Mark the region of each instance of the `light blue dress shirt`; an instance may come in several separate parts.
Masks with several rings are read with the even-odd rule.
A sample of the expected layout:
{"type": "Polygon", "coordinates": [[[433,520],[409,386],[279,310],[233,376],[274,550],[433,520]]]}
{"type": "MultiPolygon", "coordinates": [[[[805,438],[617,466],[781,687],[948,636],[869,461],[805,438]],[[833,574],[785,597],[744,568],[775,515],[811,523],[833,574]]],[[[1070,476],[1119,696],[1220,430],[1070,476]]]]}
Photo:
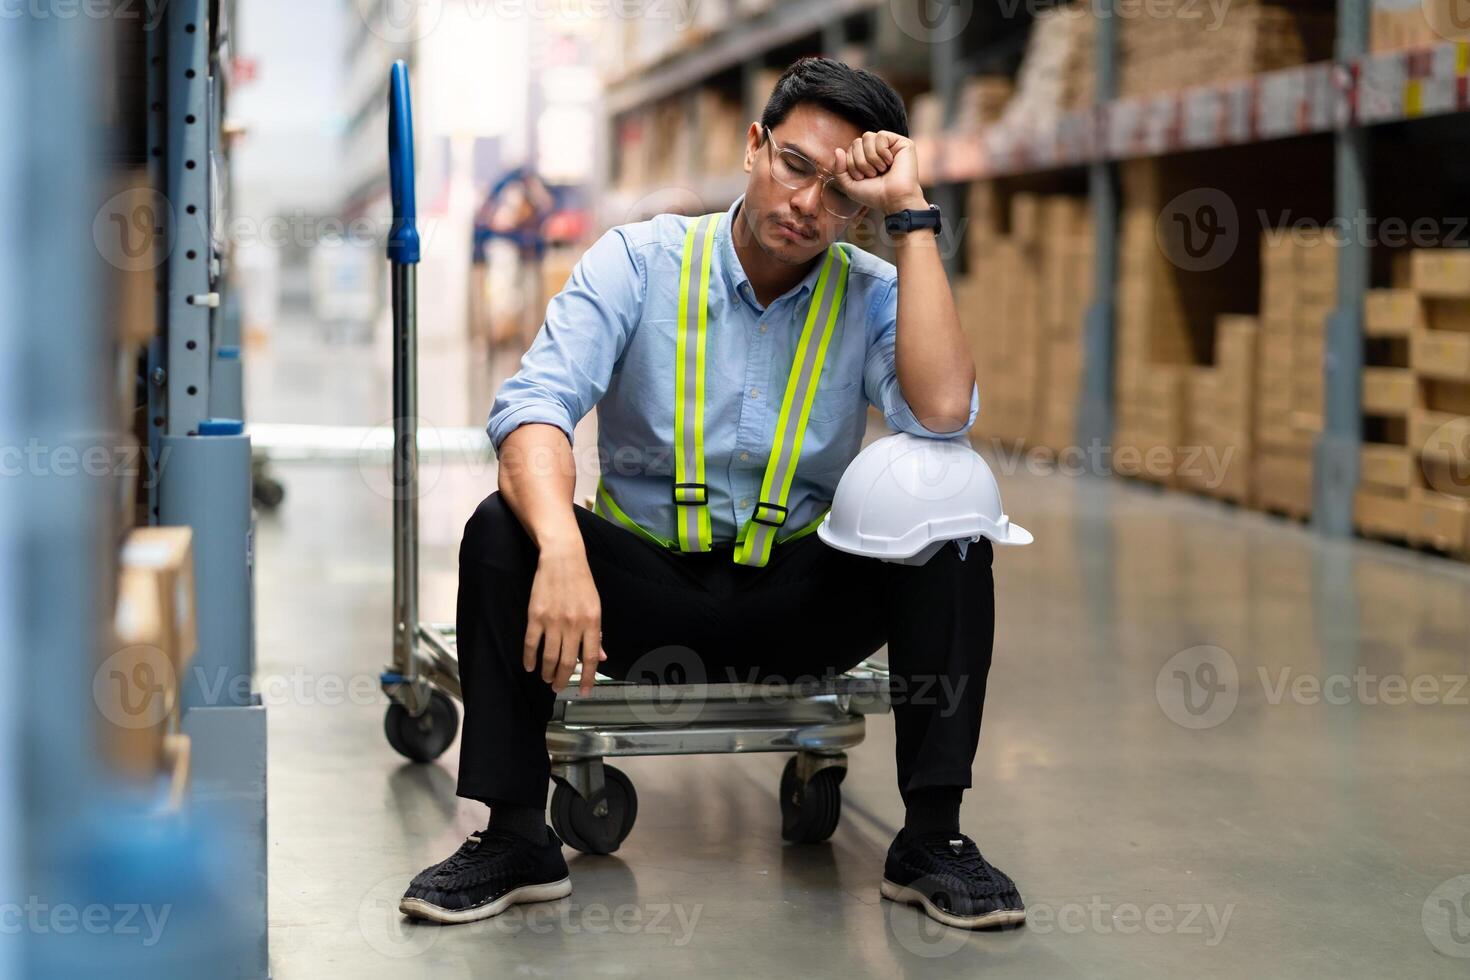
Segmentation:
{"type": "MultiPolygon", "coordinates": [[[[563,290],[550,300],[543,325],[513,376],[498,391],[486,428],[495,447],[516,427],[531,422],[555,424],[572,440],[576,423],[596,405],[598,412],[598,467],[609,494],[636,523],[668,540],[676,538],[675,505],[672,501],[677,313],[681,255],[690,217],[667,214],[608,230],[584,253],[563,290]]],[[[730,229],[743,195],[720,221],[715,237],[706,341],[705,471],[714,542],[733,542],[756,506],[789,372],[820,263],[797,286],[762,308],[733,248],[730,229]]],[[[902,395],[895,371],[897,272],[893,265],[847,243],[840,243],[852,260],[844,303],[826,358],[787,503],[783,537],[816,519],[830,504],[839,478],[862,446],[868,403],[877,407],[892,428],[926,437],[949,438],[970,428],[979,410],[978,389],[973,389],[965,429],[939,434],[921,425],[902,395]]]]}

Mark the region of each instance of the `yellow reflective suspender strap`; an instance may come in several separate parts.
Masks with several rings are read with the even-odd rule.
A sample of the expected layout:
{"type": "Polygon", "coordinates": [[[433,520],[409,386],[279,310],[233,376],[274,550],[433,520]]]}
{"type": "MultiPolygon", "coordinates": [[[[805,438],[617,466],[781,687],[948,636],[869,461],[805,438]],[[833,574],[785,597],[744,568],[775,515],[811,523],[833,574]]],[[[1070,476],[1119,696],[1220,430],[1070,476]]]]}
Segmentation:
{"type": "Polygon", "coordinates": [[[720,214],[710,214],[689,223],[681,261],[676,348],[674,443],[675,479],[673,488],[678,546],[682,551],[701,552],[711,549],[712,528],[705,477],[704,428],[705,384],[705,356],[710,274],[713,260],[714,238],[720,214]]]}
{"type": "Polygon", "coordinates": [[[613,521],[648,541],[663,548],[673,548],[675,543],[649,531],[631,519],[613,499],[600,478],[594,500],[594,514],[613,521]]]}
{"type": "MultiPolygon", "coordinates": [[[[760,495],[752,516],[740,533],[733,559],[738,563],[755,566],[767,565],[777,531],[786,522],[786,505],[827,350],[839,316],[846,284],[849,259],[843,250],[834,245],[828,248],[797,347],[778,418],[770,458],[764,474],[760,495]]],[[[809,525],[792,535],[792,539],[811,529],[809,525]]]]}

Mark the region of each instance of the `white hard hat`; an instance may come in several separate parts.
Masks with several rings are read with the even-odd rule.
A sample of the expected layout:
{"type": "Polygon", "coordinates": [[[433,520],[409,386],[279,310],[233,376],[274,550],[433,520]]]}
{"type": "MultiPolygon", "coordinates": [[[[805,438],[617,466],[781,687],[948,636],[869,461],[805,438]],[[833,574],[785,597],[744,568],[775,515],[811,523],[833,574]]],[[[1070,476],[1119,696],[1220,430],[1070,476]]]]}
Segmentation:
{"type": "Polygon", "coordinates": [[[971,446],[965,435],[939,440],[901,433],[875,440],[852,460],[838,483],[831,509],[817,530],[823,542],[844,552],[909,564],[923,564],[947,541],[974,541],[983,536],[998,544],[1025,545],[1034,540],[1030,532],[1012,523],[1004,512],[996,480],[986,462],[971,446]]]}

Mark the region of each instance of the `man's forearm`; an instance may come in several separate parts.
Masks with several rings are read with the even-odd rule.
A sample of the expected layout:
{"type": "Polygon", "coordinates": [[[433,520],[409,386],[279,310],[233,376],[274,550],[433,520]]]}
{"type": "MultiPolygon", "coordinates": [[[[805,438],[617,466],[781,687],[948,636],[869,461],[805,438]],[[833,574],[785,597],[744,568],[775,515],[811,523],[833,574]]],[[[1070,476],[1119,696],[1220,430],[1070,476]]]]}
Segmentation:
{"type": "Polygon", "coordinates": [[[935,433],[959,430],[967,422],[975,377],[971,352],[959,322],[950,286],[941,260],[936,233],[918,230],[898,237],[895,246],[898,285],[897,322],[895,346],[896,369],[902,393],[919,421],[935,433]]]}
{"type": "Polygon", "coordinates": [[[542,423],[527,423],[516,428],[502,440],[499,450],[499,491],[539,549],[578,549],[584,547],[573,509],[576,471],[570,445],[563,431],[554,425],[542,423]]]}

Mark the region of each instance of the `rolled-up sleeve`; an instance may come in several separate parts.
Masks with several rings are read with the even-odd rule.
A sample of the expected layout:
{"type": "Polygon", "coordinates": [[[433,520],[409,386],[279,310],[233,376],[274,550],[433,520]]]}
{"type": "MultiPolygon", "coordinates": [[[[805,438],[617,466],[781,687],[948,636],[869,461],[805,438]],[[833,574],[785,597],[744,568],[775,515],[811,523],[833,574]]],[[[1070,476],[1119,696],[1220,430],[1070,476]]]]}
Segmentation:
{"type": "Polygon", "coordinates": [[[500,387],[491,409],[486,431],[497,453],[503,439],[518,426],[534,422],[556,425],[572,442],[575,427],[605,393],[613,371],[639,319],[646,286],[640,264],[623,229],[614,227],[602,235],[579,259],[565,287],[549,301],[544,322],[514,375],[500,387]]]}
{"type": "Polygon", "coordinates": [[[895,279],[886,290],[876,290],[868,319],[870,329],[877,328],[876,336],[869,344],[864,367],[864,391],[869,402],[879,409],[888,425],[895,430],[923,437],[946,438],[968,432],[977,417],[979,409],[978,385],[972,385],[969,415],[963,427],[952,431],[936,432],[924,426],[917,418],[903,395],[896,371],[897,283],[895,279]]]}

